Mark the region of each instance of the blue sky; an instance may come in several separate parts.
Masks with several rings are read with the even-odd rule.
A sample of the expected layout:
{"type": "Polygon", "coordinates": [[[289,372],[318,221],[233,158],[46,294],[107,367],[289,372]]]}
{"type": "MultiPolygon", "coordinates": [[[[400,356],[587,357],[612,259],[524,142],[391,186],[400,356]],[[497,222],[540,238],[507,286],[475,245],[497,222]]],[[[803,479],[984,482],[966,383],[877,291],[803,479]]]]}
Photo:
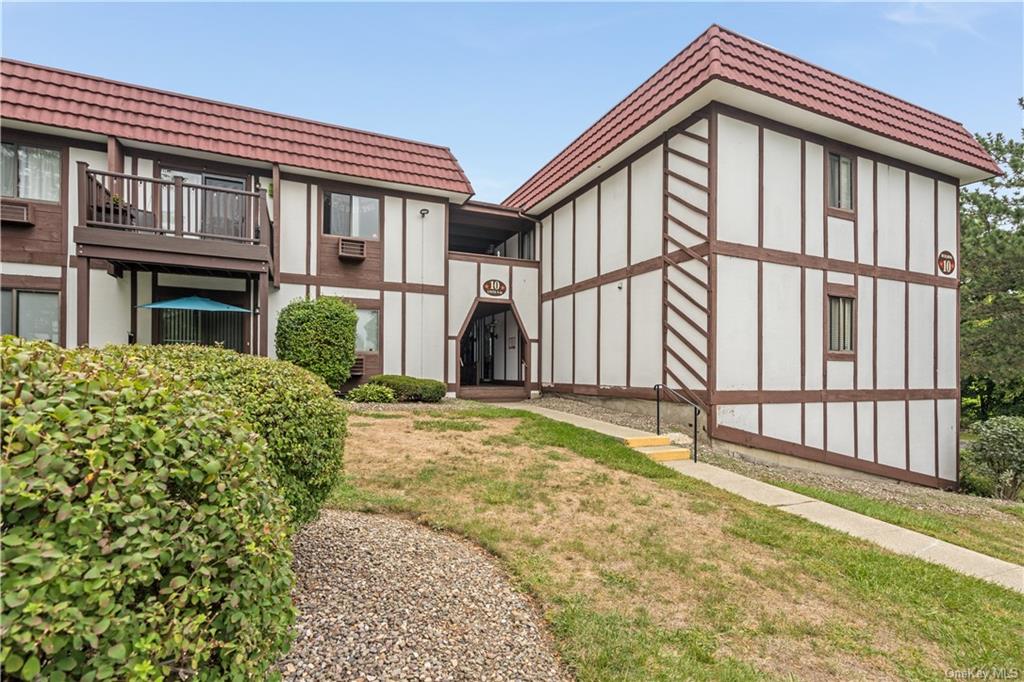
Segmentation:
{"type": "Polygon", "coordinates": [[[2,49],[4,56],[449,146],[459,159],[482,200],[499,201],[707,27],[716,22],[785,51],[963,122],[973,132],[996,130],[1019,134],[1022,114],[1015,104],[1024,89],[1022,4],[821,4],[715,3],[689,4],[176,4],[15,4],[3,3],[2,49]]]}

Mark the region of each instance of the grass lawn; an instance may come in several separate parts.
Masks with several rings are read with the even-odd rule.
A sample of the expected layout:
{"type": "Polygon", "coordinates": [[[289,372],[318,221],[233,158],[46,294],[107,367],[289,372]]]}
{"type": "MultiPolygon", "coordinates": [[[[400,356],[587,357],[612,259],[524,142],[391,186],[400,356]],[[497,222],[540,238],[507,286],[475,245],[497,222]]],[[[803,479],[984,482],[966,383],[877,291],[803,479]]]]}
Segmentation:
{"type": "Polygon", "coordinates": [[[338,508],[404,514],[473,539],[498,556],[521,587],[534,596],[547,618],[562,656],[581,680],[943,678],[947,670],[1024,668],[1024,596],[918,560],[889,554],[871,545],[770,508],[751,503],[656,464],[607,437],[525,412],[470,405],[464,410],[420,408],[386,420],[353,411],[346,449],[347,480],[330,502],[338,508]]]}
{"type": "Polygon", "coordinates": [[[1024,504],[969,496],[888,481],[870,482],[839,476],[807,472],[785,467],[755,464],[722,454],[715,454],[704,458],[709,462],[805,495],[998,558],[1024,565],[1024,504]]]}

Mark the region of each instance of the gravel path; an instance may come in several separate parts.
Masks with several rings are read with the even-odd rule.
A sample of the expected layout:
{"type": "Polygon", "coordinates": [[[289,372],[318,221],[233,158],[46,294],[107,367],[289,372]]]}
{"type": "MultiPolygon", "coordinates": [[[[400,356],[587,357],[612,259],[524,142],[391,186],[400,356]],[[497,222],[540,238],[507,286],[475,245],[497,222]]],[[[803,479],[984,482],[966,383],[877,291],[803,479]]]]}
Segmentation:
{"type": "Polygon", "coordinates": [[[299,532],[294,540],[294,565],[298,580],[294,596],[299,613],[296,639],[290,653],[277,664],[286,680],[566,680],[570,678],[558,662],[538,614],[525,597],[514,589],[502,571],[481,549],[450,535],[434,532],[412,522],[374,515],[324,510],[319,519],[299,532]]]}
{"type": "MultiPolygon", "coordinates": [[[[807,470],[758,462],[730,451],[727,445],[719,444],[712,448],[702,441],[700,447],[700,458],[704,461],[766,482],[785,481],[837,491],[854,493],[873,499],[897,504],[912,509],[945,513],[974,515],[1007,520],[1005,509],[1015,503],[976,497],[879,478],[867,479],[835,473],[807,470]]],[[[652,432],[656,429],[654,417],[613,410],[583,401],[547,396],[531,402],[542,407],[652,432]]],[[[684,432],[682,440],[689,440],[684,432]]]]}

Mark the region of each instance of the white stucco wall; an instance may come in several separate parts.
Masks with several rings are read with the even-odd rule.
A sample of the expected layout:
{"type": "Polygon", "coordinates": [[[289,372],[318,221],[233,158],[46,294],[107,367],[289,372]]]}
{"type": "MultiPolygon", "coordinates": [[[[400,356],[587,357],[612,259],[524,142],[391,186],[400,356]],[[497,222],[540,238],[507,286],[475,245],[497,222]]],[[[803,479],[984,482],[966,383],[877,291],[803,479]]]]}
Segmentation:
{"type": "Polygon", "coordinates": [[[645,154],[631,164],[630,177],[630,257],[632,263],[638,263],[661,255],[663,247],[663,148],[658,146],[645,154]]]}
{"type": "Polygon", "coordinates": [[[600,199],[600,222],[601,248],[599,256],[600,273],[609,272],[626,266],[627,240],[627,170],[623,169],[601,182],[600,199]]]}
{"type": "Polygon", "coordinates": [[[575,353],[575,384],[595,385],[597,380],[597,326],[597,288],[592,288],[575,294],[575,331],[574,335],[575,353]]]}
{"type": "Polygon", "coordinates": [[[444,270],[446,259],[444,235],[445,231],[445,208],[443,204],[413,200],[406,200],[406,282],[439,285],[444,285],[444,270]],[[427,211],[427,215],[420,215],[423,210],[427,211]]]}
{"type": "Polygon", "coordinates": [[[600,286],[600,308],[601,312],[600,329],[600,384],[607,386],[625,386],[627,369],[626,336],[626,326],[623,322],[626,318],[627,300],[626,284],[624,280],[600,286]]]}
{"type": "Polygon", "coordinates": [[[754,245],[758,243],[759,152],[758,127],[727,116],[718,116],[718,164],[717,235],[719,240],[754,245]]]}
{"type": "Polygon", "coordinates": [[[662,380],[663,359],[662,354],[662,279],[660,270],[633,277],[630,283],[630,369],[629,386],[649,388],[662,380]]]}
{"type": "Polygon", "coordinates": [[[573,297],[572,294],[554,299],[553,314],[553,379],[555,383],[571,384],[573,380],[573,349],[574,345],[573,322],[573,297]]]}
{"type": "Polygon", "coordinates": [[[597,227],[598,210],[597,191],[595,187],[581,195],[576,199],[575,216],[576,233],[575,242],[576,246],[575,259],[575,281],[580,282],[597,276],[598,260],[597,227]]]}

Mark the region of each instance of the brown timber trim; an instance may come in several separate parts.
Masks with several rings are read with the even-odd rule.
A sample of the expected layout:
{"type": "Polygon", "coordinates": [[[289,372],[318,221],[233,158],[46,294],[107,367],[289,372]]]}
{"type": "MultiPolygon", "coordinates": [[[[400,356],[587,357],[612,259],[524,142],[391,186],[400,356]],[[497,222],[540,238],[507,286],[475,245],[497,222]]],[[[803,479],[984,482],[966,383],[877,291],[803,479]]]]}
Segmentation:
{"type": "MultiPolygon", "coordinates": [[[[80,256],[85,255],[85,250],[94,247],[103,247],[109,250],[137,251],[196,257],[227,259],[238,261],[255,271],[266,269],[270,254],[267,246],[259,244],[243,244],[220,241],[213,239],[182,239],[159,235],[141,234],[108,228],[74,227],[74,239],[77,245],[76,253],[80,256]]],[[[111,260],[123,260],[115,257],[111,260]]]]}
{"type": "Polygon", "coordinates": [[[708,219],[707,290],[708,304],[707,325],[708,331],[707,340],[706,391],[705,402],[709,406],[706,415],[706,427],[709,438],[717,424],[717,411],[712,399],[717,387],[717,256],[712,247],[717,241],[718,161],[718,126],[721,107],[717,104],[712,104],[708,114],[708,158],[709,212],[708,219]]]}
{"type": "Polygon", "coordinates": [[[540,260],[525,260],[482,254],[469,253],[456,251],[447,251],[448,260],[466,261],[484,263],[491,263],[501,265],[509,265],[517,267],[540,268],[540,260]]]}
{"type": "MultiPolygon", "coordinates": [[[[542,294],[542,301],[550,300],[633,277],[661,269],[665,262],[665,258],[676,264],[690,260],[692,256],[679,249],[665,256],[656,256],[646,260],[593,277],[575,284],[565,286],[542,294]]],[[[708,247],[707,243],[693,246],[691,250],[701,257],[708,255],[708,247]]],[[[693,276],[684,271],[685,275],[693,276]]]]}
{"type": "Polygon", "coordinates": [[[723,255],[762,261],[784,265],[799,266],[815,269],[904,282],[954,288],[958,286],[957,280],[946,277],[939,277],[925,273],[909,272],[899,269],[858,263],[767,248],[760,249],[755,246],[715,240],[711,247],[712,252],[723,255]]]}
{"type": "MultiPolygon", "coordinates": [[[[597,397],[611,397],[650,400],[655,399],[655,392],[653,387],[636,387],[606,386],[583,384],[554,383],[546,386],[545,390],[553,393],[570,394],[597,397]]],[[[691,391],[703,402],[706,397],[706,391],[691,391]]]]}
{"type": "Polygon", "coordinates": [[[281,221],[282,199],[280,166],[275,163],[272,168],[272,184],[273,188],[272,207],[272,217],[274,234],[273,237],[273,255],[274,259],[273,278],[275,282],[275,286],[279,286],[280,281],[281,255],[281,234],[282,230],[281,221]]]}
{"type": "Polygon", "coordinates": [[[842,468],[846,468],[931,487],[954,487],[957,482],[894,467],[878,464],[872,461],[859,459],[855,457],[827,451],[748,432],[728,426],[718,426],[713,437],[731,443],[778,452],[813,461],[822,462],[842,468]]]}
{"type": "Polygon", "coordinates": [[[4,274],[2,277],[2,284],[4,289],[36,290],[49,292],[54,291],[63,292],[63,277],[53,277],[30,275],[12,275],[4,274]]]}
{"type": "Polygon", "coordinates": [[[712,402],[718,405],[753,404],[758,402],[773,403],[799,403],[873,401],[896,401],[942,399],[956,398],[956,389],[845,389],[799,390],[737,390],[717,391],[711,395],[712,402]]]}

